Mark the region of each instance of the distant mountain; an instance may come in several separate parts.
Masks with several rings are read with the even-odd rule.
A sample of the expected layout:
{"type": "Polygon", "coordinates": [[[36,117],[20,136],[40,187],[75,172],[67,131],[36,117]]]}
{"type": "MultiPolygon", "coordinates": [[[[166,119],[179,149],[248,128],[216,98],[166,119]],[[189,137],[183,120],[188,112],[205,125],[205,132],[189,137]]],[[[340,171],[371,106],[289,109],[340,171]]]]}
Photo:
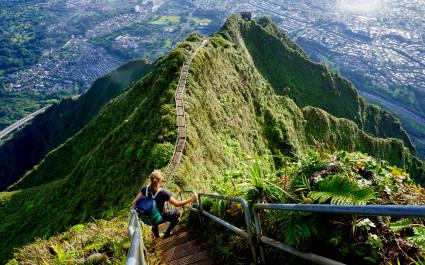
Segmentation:
{"type": "Polygon", "coordinates": [[[27,126],[15,134],[13,138],[0,145],[0,191],[4,190],[10,185],[17,181],[23,174],[41,161],[45,155],[62,144],[86,125],[99,111],[106,103],[116,96],[122,93],[126,88],[149,72],[151,68],[151,64],[144,60],[135,60],[129,62],[113,71],[107,75],[95,81],[91,88],[84,94],[77,99],[65,99],[49,108],[46,112],[38,116],[27,126]]]}
{"type": "MultiPolygon", "coordinates": [[[[367,152],[371,155],[405,168],[419,181],[424,181],[425,164],[414,155],[415,151],[407,135],[396,119],[388,113],[365,102],[350,82],[321,65],[311,62],[297,45],[266,17],[257,21],[245,21],[239,16],[231,16],[220,31],[209,37],[209,44],[197,54],[191,65],[186,88],[185,105],[188,130],[188,139],[183,160],[172,188],[178,186],[209,191],[209,182],[252,157],[264,157],[262,163],[268,167],[278,169],[283,167],[282,160],[274,158],[284,156],[296,159],[309,152],[313,144],[324,148],[367,152]]],[[[49,153],[42,161],[6,192],[0,193],[0,238],[0,260],[10,257],[12,249],[39,237],[46,237],[71,225],[88,221],[92,218],[111,218],[127,206],[152,169],[164,167],[172,152],[176,134],[174,95],[182,65],[204,37],[192,34],[167,55],[156,62],[149,73],[108,104],[81,130],[63,144],[49,153]]]]}

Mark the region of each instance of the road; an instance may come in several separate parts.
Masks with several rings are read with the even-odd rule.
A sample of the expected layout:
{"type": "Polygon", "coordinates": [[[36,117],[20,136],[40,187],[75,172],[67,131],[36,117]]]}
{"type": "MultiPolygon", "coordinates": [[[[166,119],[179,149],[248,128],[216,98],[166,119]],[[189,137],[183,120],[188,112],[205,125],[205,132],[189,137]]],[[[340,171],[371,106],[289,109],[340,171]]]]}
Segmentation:
{"type": "Polygon", "coordinates": [[[27,122],[31,120],[39,114],[43,113],[46,109],[50,107],[52,105],[48,105],[32,113],[21,119],[9,126],[4,129],[5,130],[0,131],[0,140],[1,140],[12,132],[14,131],[23,125],[27,122]]]}
{"type": "Polygon", "coordinates": [[[389,110],[396,114],[400,114],[409,118],[415,121],[420,124],[425,125],[425,119],[420,116],[417,114],[405,108],[400,105],[396,105],[396,104],[389,101],[381,98],[369,93],[360,90],[360,94],[366,98],[373,102],[376,102],[381,105],[385,107],[389,110]]]}

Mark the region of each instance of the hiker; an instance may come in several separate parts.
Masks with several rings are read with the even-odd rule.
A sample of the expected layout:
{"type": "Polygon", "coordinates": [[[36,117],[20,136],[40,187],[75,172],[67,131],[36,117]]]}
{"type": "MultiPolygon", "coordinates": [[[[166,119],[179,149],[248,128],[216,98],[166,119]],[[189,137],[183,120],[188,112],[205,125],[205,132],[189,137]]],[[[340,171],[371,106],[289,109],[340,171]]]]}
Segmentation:
{"type": "MultiPolygon", "coordinates": [[[[138,210],[136,206],[138,201],[143,198],[150,197],[154,199],[157,209],[160,214],[159,219],[156,217],[157,221],[150,221],[154,235],[158,239],[159,235],[158,225],[165,222],[170,222],[170,223],[163,237],[165,238],[170,236],[172,229],[179,223],[179,219],[181,215],[180,211],[178,209],[174,209],[164,212],[164,208],[165,202],[169,202],[171,204],[176,207],[181,207],[196,201],[197,199],[197,195],[194,195],[189,199],[183,201],[179,201],[172,197],[171,193],[165,189],[161,188],[162,174],[160,170],[154,170],[150,175],[151,184],[143,187],[137,195],[133,201],[131,208],[136,208],[136,212],[138,210]]],[[[144,223],[148,223],[146,222],[141,218],[144,223]]]]}

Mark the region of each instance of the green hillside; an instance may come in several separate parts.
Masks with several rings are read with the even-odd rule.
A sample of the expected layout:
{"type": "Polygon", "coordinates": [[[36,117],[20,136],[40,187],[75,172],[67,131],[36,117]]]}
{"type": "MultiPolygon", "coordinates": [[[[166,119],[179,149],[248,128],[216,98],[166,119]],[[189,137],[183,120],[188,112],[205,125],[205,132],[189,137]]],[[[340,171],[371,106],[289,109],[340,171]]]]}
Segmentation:
{"type": "Polygon", "coordinates": [[[113,71],[107,75],[95,81],[92,86],[85,94],[74,100],[70,98],[63,100],[58,104],[53,105],[45,112],[36,117],[33,121],[0,146],[0,191],[4,190],[10,185],[17,181],[23,174],[41,161],[47,153],[66,141],[70,137],[81,129],[98,113],[102,106],[114,97],[120,94],[132,83],[138,80],[150,71],[151,64],[143,60],[137,60],[129,62],[113,71]]]}
{"type": "MultiPolygon", "coordinates": [[[[312,145],[322,141],[330,148],[366,151],[372,156],[388,159],[401,167],[405,166],[418,180],[424,177],[424,164],[413,156],[409,140],[400,126],[389,114],[365,103],[348,81],[337,76],[325,68],[308,61],[296,45],[271,23],[264,27],[254,21],[244,21],[238,15],[229,18],[221,32],[210,37],[209,44],[198,53],[191,65],[185,98],[189,133],[183,161],[172,188],[179,186],[206,191],[213,189],[211,185],[219,183],[218,177],[228,170],[236,168],[245,160],[254,157],[259,157],[259,163],[270,170],[279,170],[282,165],[281,155],[296,159],[308,153],[312,145]],[[263,51],[270,65],[266,67],[259,57],[256,46],[261,44],[256,39],[274,44],[274,49],[263,51]],[[311,97],[313,93],[328,96],[324,105],[311,97]],[[400,139],[381,139],[386,134],[400,139]],[[375,121],[374,130],[368,129],[371,121],[375,121]],[[305,71],[310,74],[299,75],[297,71],[305,71]],[[307,107],[309,104],[324,110],[307,107]],[[388,128],[398,129],[390,132],[388,128]]],[[[176,134],[174,96],[181,66],[190,53],[199,43],[202,37],[193,34],[165,57],[155,63],[151,72],[105,106],[96,117],[74,136],[47,155],[45,159],[7,192],[0,193],[0,261],[10,257],[12,248],[31,242],[35,237],[47,237],[70,226],[89,221],[91,217],[108,219],[117,215],[120,210],[127,208],[131,199],[152,169],[163,167],[171,156],[176,134]]]]}
{"type": "MultiPolygon", "coordinates": [[[[240,28],[240,32],[235,41],[242,38],[257,69],[270,83],[278,94],[282,94],[287,87],[289,94],[299,107],[312,106],[320,108],[337,117],[349,119],[357,123],[360,128],[366,132],[379,137],[400,138],[411,151],[415,152],[414,147],[407,134],[398,121],[388,112],[367,103],[360,96],[356,89],[349,81],[334,73],[324,66],[310,61],[295,45],[280,29],[267,18],[262,18],[257,25],[247,24],[240,28]]],[[[231,22],[227,25],[231,27],[231,22]]]]}
{"type": "Polygon", "coordinates": [[[230,17],[221,31],[212,38],[208,47],[198,55],[191,67],[193,74],[187,89],[188,93],[187,106],[190,139],[187,148],[187,158],[183,160],[180,175],[191,176],[191,184],[197,177],[201,188],[206,176],[213,177],[249,157],[262,156],[266,154],[291,156],[304,154],[317,141],[326,143],[336,149],[365,152],[378,158],[385,159],[398,166],[409,168],[413,176],[419,181],[423,182],[425,175],[423,162],[414,156],[401,139],[411,142],[401,125],[387,112],[364,102],[355,89],[348,81],[334,74],[324,67],[307,60],[297,46],[279,29],[273,24],[267,24],[266,29],[254,21],[246,22],[237,17],[230,17]],[[268,72],[264,73],[255,65],[249,44],[254,47],[252,39],[261,40],[265,43],[272,40],[276,42],[274,50],[263,46],[261,53],[268,57],[268,72]],[[368,108],[370,120],[375,120],[375,136],[370,132],[364,132],[356,115],[363,108],[368,108]],[[315,101],[311,98],[311,105],[316,106],[326,102],[323,106],[328,112],[317,108],[303,107],[308,103],[297,103],[297,98],[306,102],[312,93],[319,95],[329,93],[327,100],[321,96],[315,101]],[[389,128],[395,129],[384,133],[393,134],[397,138],[379,139],[376,134],[389,128]],[[284,78],[292,81],[290,92],[278,86],[284,78]],[[291,54],[291,58],[272,59],[284,53],[291,54]],[[342,86],[333,85],[332,79],[338,79],[346,85],[342,86]],[[306,69],[312,73],[299,76],[298,72],[306,69]],[[255,32],[254,37],[245,36],[246,32],[255,32]],[[282,71],[282,65],[292,67],[282,71]],[[334,111],[328,106],[336,106],[334,111]],[[351,106],[355,111],[350,110],[347,106],[351,106]],[[290,65],[297,61],[298,65],[290,65]],[[290,95],[281,96],[286,93],[290,95]]]}
{"type": "Polygon", "coordinates": [[[9,258],[11,249],[30,241],[36,236],[41,237],[52,235],[55,231],[60,231],[70,225],[88,221],[93,217],[111,218],[126,205],[147,172],[160,165],[156,165],[157,157],[147,159],[150,153],[159,148],[153,144],[167,141],[172,142],[175,136],[174,127],[173,94],[177,83],[178,71],[187,52],[183,49],[176,49],[165,58],[156,62],[152,72],[136,83],[128,90],[105,106],[102,110],[85,128],[47,155],[45,159],[28,174],[14,188],[28,187],[24,189],[0,193],[1,214],[0,237],[0,261],[9,258]]]}

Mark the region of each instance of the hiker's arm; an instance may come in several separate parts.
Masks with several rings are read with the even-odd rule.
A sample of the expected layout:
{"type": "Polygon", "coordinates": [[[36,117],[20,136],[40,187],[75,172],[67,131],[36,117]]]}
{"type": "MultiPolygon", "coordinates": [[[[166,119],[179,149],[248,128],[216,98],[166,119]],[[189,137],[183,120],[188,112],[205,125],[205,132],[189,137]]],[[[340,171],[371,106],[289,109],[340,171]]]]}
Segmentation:
{"type": "Polygon", "coordinates": [[[140,191],[136,196],[132,203],[131,208],[135,208],[136,203],[139,199],[144,197],[142,193],[140,191]]]}
{"type": "Polygon", "coordinates": [[[177,201],[174,197],[170,197],[169,202],[171,204],[176,207],[179,207],[184,206],[197,200],[197,195],[193,194],[191,198],[183,201],[177,201]]]}

